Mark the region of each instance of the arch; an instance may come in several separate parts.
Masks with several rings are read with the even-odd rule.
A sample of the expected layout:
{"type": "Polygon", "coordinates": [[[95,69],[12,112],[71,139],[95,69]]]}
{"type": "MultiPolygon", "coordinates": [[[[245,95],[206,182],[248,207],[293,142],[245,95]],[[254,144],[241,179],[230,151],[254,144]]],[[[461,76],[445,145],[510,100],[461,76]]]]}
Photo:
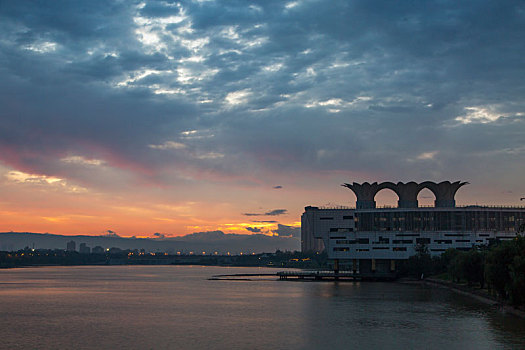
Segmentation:
{"type": "Polygon", "coordinates": [[[422,187],[417,193],[417,197],[416,198],[418,202],[418,205],[422,206],[426,206],[426,207],[435,205],[436,196],[435,195],[431,190],[426,187],[422,187]]]}
{"type": "Polygon", "coordinates": [[[455,207],[455,195],[459,188],[469,183],[465,182],[456,181],[452,183],[449,181],[444,181],[437,183],[430,181],[426,181],[419,184],[417,193],[424,188],[430,189],[434,194],[436,198],[435,201],[435,207],[455,207]]]}
{"type": "Polygon", "coordinates": [[[361,184],[354,182],[352,184],[346,183],[342,184],[342,186],[351,189],[357,197],[356,206],[357,209],[366,209],[375,208],[375,204],[374,197],[377,191],[377,187],[379,186],[377,182],[371,183],[365,182],[361,184]]]}
{"type": "Polygon", "coordinates": [[[418,208],[418,203],[417,196],[421,190],[427,188],[435,195],[435,207],[455,207],[455,201],[454,197],[458,189],[469,183],[457,181],[452,183],[448,181],[437,183],[430,181],[425,181],[419,184],[413,181],[405,183],[401,182],[396,183],[386,182],[379,183],[375,182],[371,183],[365,182],[361,184],[354,182],[352,184],[346,183],[341,185],[352,190],[357,197],[356,206],[357,209],[368,209],[376,207],[375,197],[378,192],[384,189],[391,189],[398,197],[398,207],[403,208],[418,208]]]}
{"type": "Polygon", "coordinates": [[[417,198],[417,196],[422,189],[429,189],[434,195],[437,200],[439,190],[439,186],[435,182],[429,181],[424,181],[418,185],[416,196],[417,198]]]}
{"type": "Polygon", "coordinates": [[[418,183],[411,181],[406,183],[398,182],[397,185],[400,197],[398,204],[398,207],[403,208],[418,208],[417,193],[418,183]]]}
{"type": "Polygon", "coordinates": [[[381,190],[385,189],[389,189],[395,192],[398,196],[399,198],[399,191],[398,187],[399,183],[397,184],[396,184],[392,182],[383,182],[379,184],[378,185],[377,189],[374,195],[381,190]]]}
{"type": "MultiPolygon", "coordinates": [[[[400,198],[396,187],[390,186],[380,186],[382,187],[378,188],[374,195],[374,202],[378,203],[377,202],[376,197],[380,197],[379,198],[380,203],[382,201],[384,205],[388,207],[390,206],[394,207],[398,206],[399,202],[399,198],[400,198]],[[391,199],[393,200],[389,200],[386,202],[384,196],[387,193],[393,193],[395,197],[391,199]],[[392,201],[392,205],[390,202],[392,201]]],[[[390,197],[389,194],[388,197],[390,197]]]]}

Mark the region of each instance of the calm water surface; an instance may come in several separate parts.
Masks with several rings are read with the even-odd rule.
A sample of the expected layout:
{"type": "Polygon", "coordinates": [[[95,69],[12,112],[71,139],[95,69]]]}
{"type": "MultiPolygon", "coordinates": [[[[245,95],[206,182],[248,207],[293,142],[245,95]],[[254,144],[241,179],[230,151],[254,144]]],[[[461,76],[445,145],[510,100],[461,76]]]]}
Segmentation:
{"type": "Polygon", "coordinates": [[[85,267],[55,267],[0,270],[0,348],[41,349],[321,349],[525,349],[525,320],[499,312],[493,308],[445,290],[393,283],[311,282],[280,281],[270,278],[248,281],[211,281],[206,279],[215,274],[244,273],[272,273],[272,269],[183,266],[89,266],[85,267]]]}

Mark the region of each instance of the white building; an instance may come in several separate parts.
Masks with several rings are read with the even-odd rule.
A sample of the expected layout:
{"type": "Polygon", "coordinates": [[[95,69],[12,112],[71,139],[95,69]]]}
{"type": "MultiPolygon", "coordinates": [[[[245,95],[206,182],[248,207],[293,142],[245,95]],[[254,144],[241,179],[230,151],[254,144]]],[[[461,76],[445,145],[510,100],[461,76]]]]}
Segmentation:
{"type": "MultiPolygon", "coordinates": [[[[488,244],[492,240],[504,240],[514,238],[520,227],[525,224],[525,207],[516,207],[472,206],[456,207],[453,195],[445,200],[436,201],[436,207],[417,207],[417,200],[407,198],[417,198],[418,186],[414,183],[415,193],[406,193],[402,202],[400,195],[400,208],[376,208],[373,199],[377,191],[366,189],[368,198],[364,201],[359,201],[361,193],[356,193],[358,199],[356,208],[322,208],[307,206],[302,216],[301,239],[301,247],[303,252],[313,251],[318,252],[326,251],[328,258],[352,270],[381,271],[386,272],[395,270],[395,261],[407,259],[416,253],[416,246],[425,245],[431,255],[438,255],[450,248],[468,250],[476,246],[488,244]]],[[[376,189],[382,185],[376,183],[376,189]]],[[[408,184],[402,184],[405,189],[408,184]]]]}

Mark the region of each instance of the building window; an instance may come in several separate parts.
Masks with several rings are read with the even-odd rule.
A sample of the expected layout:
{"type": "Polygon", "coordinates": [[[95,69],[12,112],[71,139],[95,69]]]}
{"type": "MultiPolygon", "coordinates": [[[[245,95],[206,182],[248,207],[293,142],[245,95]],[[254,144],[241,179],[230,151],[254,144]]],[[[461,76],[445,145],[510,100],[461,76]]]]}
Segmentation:
{"type": "Polygon", "coordinates": [[[419,244],[430,244],[431,242],[430,238],[416,238],[416,243],[419,244]]]}
{"type": "Polygon", "coordinates": [[[379,237],[378,241],[372,243],[375,244],[389,244],[389,238],[384,237],[380,236],[379,237]]]}
{"type": "Polygon", "coordinates": [[[343,216],[343,220],[353,220],[353,216],[343,216]]]}
{"type": "Polygon", "coordinates": [[[333,220],[333,217],[320,217],[319,220],[333,220]]]}
{"type": "Polygon", "coordinates": [[[355,244],[358,242],[355,240],[338,240],[337,239],[336,244],[355,244]]]}
{"type": "Polygon", "coordinates": [[[358,252],[367,252],[370,250],[368,249],[357,249],[358,252]]]}
{"type": "Polygon", "coordinates": [[[359,238],[358,240],[358,244],[369,244],[369,238],[359,238]]]}
{"type": "Polygon", "coordinates": [[[413,244],[413,240],[392,240],[393,244],[413,244]]]}
{"type": "Polygon", "coordinates": [[[395,247],[394,246],[393,251],[407,251],[407,248],[405,247],[395,247]]]}
{"type": "Polygon", "coordinates": [[[349,247],[336,247],[332,249],[334,250],[333,251],[345,252],[349,251],[349,247]]]}

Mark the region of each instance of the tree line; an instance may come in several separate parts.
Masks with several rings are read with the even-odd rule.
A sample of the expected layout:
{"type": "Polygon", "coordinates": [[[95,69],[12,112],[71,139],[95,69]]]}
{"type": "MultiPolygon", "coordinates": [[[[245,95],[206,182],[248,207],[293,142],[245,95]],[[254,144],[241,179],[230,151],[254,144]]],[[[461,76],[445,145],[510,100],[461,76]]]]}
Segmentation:
{"type": "Polygon", "coordinates": [[[488,246],[477,247],[467,251],[449,249],[440,256],[431,257],[426,246],[420,245],[416,248],[417,254],[409,258],[403,269],[404,273],[418,278],[430,275],[448,274],[449,278],[456,283],[467,283],[470,287],[486,288],[490,294],[502,300],[508,301],[514,305],[525,305],[525,237],[518,235],[514,240],[494,242],[488,246]]]}

